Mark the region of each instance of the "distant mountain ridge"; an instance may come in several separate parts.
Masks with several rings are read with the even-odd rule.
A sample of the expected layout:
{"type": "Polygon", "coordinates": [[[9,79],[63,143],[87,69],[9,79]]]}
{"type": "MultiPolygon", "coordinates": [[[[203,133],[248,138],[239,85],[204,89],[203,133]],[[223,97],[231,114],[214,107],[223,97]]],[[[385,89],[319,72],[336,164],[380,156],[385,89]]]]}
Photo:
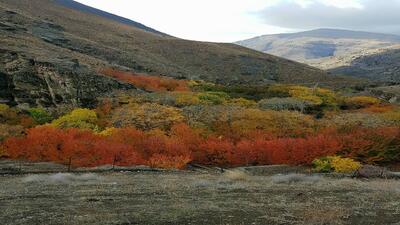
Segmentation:
{"type": "Polygon", "coordinates": [[[116,15],[97,9],[80,3],[72,0],[54,0],[56,3],[72,9],[78,10],[87,13],[89,13],[115,21],[121,23],[135,27],[146,31],[164,36],[170,36],[166,34],[149,27],[146,26],[138,22],[116,15]]]}
{"type": "Polygon", "coordinates": [[[361,31],[357,31],[337,29],[322,28],[318,29],[307,31],[295,33],[286,33],[274,35],[264,35],[259,37],[272,36],[278,36],[281,38],[290,38],[305,37],[326,38],[333,38],[337,39],[341,38],[348,39],[372,39],[384,41],[400,42],[400,36],[391,34],[376,33],[361,31]]]}
{"type": "Polygon", "coordinates": [[[348,57],[364,55],[366,51],[386,48],[400,43],[400,36],[388,34],[383,34],[366,32],[330,29],[318,29],[309,31],[294,33],[267,35],[257,37],[241,41],[236,42],[236,44],[267,53],[297,61],[324,69],[329,69],[341,66],[344,58],[348,57]]]}
{"type": "Polygon", "coordinates": [[[388,81],[399,80],[397,61],[398,57],[389,50],[394,49],[398,49],[400,45],[400,36],[389,34],[385,34],[365,32],[334,29],[319,29],[304,32],[270,35],[265,35],[242,41],[237,42],[236,44],[270,54],[300,62],[322,69],[327,70],[335,74],[341,74],[378,80],[388,81]],[[379,61],[384,59],[386,62],[379,61]],[[389,54],[385,54],[386,50],[389,54]],[[391,59],[390,57],[396,57],[391,59]]]}

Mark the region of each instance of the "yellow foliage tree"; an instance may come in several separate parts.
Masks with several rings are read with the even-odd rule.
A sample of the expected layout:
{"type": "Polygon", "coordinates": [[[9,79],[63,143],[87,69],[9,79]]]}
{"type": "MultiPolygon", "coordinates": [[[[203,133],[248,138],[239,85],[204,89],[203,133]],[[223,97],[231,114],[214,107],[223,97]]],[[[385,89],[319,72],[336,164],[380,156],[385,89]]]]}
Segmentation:
{"type": "Polygon", "coordinates": [[[176,104],[179,106],[187,106],[200,104],[200,100],[197,95],[196,93],[190,92],[180,92],[178,93],[174,93],[176,100],[176,104]]]}
{"type": "Polygon", "coordinates": [[[314,170],[318,172],[334,172],[332,171],[339,173],[349,173],[353,172],[357,170],[361,167],[361,163],[349,158],[343,158],[339,156],[327,156],[329,157],[324,157],[319,159],[315,159],[313,162],[314,170]]]}
{"type": "Polygon", "coordinates": [[[331,158],[331,164],[335,171],[335,172],[342,173],[349,173],[353,172],[357,170],[361,167],[361,164],[353,159],[347,158],[336,157],[338,156],[331,158]]]}
{"type": "Polygon", "coordinates": [[[96,112],[92,110],[86,109],[80,109],[80,108],[72,111],[72,112],[57,119],[52,122],[51,125],[60,128],[73,128],[88,129],[97,131],[99,129],[97,125],[98,118],[96,112]]]}
{"type": "Polygon", "coordinates": [[[231,125],[234,130],[239,131],[246,132],[254,130],[263,130],[272,132],[281,135],[285,136],[290,135],[296,136],[300,133],[306,133],[312,131],[314,125],[314,121],[312,117],[302,114],[298,112],[286,111],[264,111],[257,109],[242,109],[244,110],[239,110],[234,114],[231,125]]]}
{"type": "Polygon", "coordinates": [[[113,113],[112,118],[112,122],[115,127],[134,127],[145,130],[149,130],[157,128],[163,129],[165,130],[170,128],[174,124],[182,122],[184,118],[181,114],[181,110],[173,107],[165,106],[154,103],[146,103],[141,105],[137,104],[132,104],[116,109],[113,113]]]}

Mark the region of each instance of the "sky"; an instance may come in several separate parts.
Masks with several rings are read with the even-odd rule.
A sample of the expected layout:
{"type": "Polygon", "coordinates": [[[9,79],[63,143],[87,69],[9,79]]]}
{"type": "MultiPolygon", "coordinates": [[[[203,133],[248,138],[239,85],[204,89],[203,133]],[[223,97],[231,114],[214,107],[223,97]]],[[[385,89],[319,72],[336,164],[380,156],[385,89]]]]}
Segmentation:
{"type": "Polygon", "coordinates": [[[81,3],[115,14],[128,18],[165,33],[181,38],[200,41],[232,42],[267,34],[294,32],[322,28],[336,28],[385,33],[400,34],[400,0],[76,0],[81,3]]]}

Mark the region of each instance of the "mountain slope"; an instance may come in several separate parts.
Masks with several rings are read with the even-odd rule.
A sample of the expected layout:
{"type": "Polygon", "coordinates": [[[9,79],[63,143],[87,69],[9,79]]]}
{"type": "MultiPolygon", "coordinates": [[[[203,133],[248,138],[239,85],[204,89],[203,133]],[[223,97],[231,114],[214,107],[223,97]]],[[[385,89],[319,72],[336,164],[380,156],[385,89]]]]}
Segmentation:
{"type": "Polygon", "coordinates": [[[135,27],[146,31],[164,36],[166,36],[167,35],[163,33],[152,28],[146,26],[140,23],[130,20],[126,18],[115,15],[86,5],[80,3],[72,0],[54,0],[57,4],[87,13],[89,13],[105,18],[121,23],[135,27]]]}
{"type": "Polygon", "coordinates": [[[328,70],[332,73],[371,79],[372,80],[377,80],[381,81],[399,83],[400,81],[400,45],[393,47],[389,49],[382,49],[378,50],[367,55],[360,56],[354,59],[347,65],[335,68],[328,70]]]}
{"type": "Polygon", "coordinates": [[[0,79],[4,81],[6,89],[1,94],[0,101],[6,101],[21,105],[22,103],[45,105],[72,104],[90,104],[98,97],[122,88],[129,89],[133,88],[110,78],[99,75],[98,71],[108,67],[114,67],[139,73],[162,75],[182,79],[197,79],[226,84],[248,83],[253,84],[264,84],[276,82],[313,84],[317,83],[330,85],[347,84],[346,78],[331,76],[318,69],[232,44],[197,42],[184,40],[152,33],[142,29],[113,21],[93,14],[71,9],[50,0],[1,0],[0,5],[0,79]]]}
{"type": "Polygon", "coordinates": [[[350,65],[353,59],[363,56],[382,48],[390,48],[396,45],[400,44],[400,36],[384,34],[343,30],[329,29],[320,29],[304,32],[287,34],[267,35],[254,38],[238,42],[237,43],[243,46],[247,47],[267,53],[279,56],[301,62],[323,69],[330,69],[350,65]]]}

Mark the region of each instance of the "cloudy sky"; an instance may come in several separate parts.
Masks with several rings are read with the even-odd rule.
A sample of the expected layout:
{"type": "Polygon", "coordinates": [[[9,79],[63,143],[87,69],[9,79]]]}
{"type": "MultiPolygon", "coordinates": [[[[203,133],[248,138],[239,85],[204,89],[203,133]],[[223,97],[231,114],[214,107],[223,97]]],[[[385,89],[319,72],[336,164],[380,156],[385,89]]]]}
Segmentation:
{"type": "Polygon", "coordinates": [[[148,26],[177,37],[194,40],[206,41],[231,42],[266,34],[272,34],[286,32],[292,32],[320,28],[337,28],[389,33],[400,34],[400,0],[114,0],[110,1],[98,0],[76,0],[82,3],[143,23],[148,26]]]}

